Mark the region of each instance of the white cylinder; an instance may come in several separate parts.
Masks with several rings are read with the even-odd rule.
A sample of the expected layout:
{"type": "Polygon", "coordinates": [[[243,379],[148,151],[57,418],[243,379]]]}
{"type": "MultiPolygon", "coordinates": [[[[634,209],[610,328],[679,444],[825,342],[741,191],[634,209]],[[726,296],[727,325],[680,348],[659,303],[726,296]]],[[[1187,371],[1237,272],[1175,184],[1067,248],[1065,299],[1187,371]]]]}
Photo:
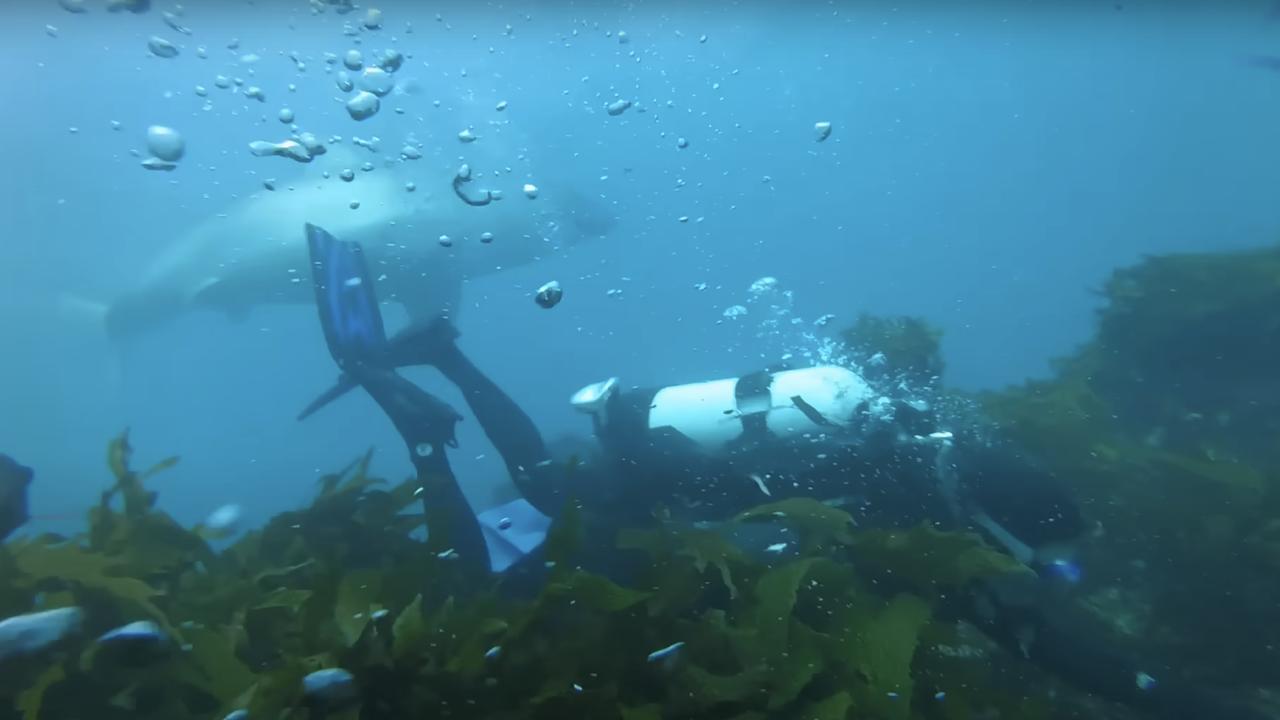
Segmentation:
{"type": "Polygon", "coordinates": [[[772,375],[767,394],[738,396],[738,377],[663,388],[654,395],[648,415],[649,430],[670,428],[687,437],[706,453],[718,453],[745,433],[748,418],[764,414],[764,426],[773,439],[785,440],[805,435],[838,432],[851,424],[860,404],[872,400],[875,394],[864,379],[848,369],[835,366],[820,366],[776,373],[772,375]]]}

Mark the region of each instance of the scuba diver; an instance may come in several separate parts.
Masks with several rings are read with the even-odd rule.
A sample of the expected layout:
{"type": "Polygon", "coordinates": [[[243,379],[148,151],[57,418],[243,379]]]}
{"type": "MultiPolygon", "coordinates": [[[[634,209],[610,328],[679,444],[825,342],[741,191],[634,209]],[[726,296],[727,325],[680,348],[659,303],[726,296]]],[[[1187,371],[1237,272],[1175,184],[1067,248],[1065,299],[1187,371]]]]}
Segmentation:
{"type": "MultiPolygon", "coordinates": [[[[653,389],[622,389],[616,377],[586,386],[571,401],[592,419],[598,445],[587,462],[567,465],[556,460],[530,417],[456,347],[457,331],[444,317],[411,326],[388,339],[361,248],[310,224],[306,228],[320,319],[328,348],[341,373],[337,383],[302,411],[300,420],[359,385],[380,405],[404,440],[422,486],[429,533],[444,532],[465,576],[482,583],[487,575],[537,574],[544,565],[538,551],[555,516],[572,500],[605,528],[654,521],[654,508],[679,521],[714,522],[763,503],[801,496],[852,506],[892,527],[922,522],[981,531],[1023,563],[1046,574],[1077,572],[1064,549],[1086,529],[1078,509],[1050,474],[988,432],[954,427],[935,406],[905,391],[896,396],[878,392],[867,379],[847,368],[830,366],[760,372],[734,378],[653,389]],[[446,458],[460,413],[395,372],[399,367],[430,364],[455,385],[502,459],[522,497],[477,514],[468,504],[446,458]]],[[[1166,668],[1137,661],[1121,648],[1110,647],[1100,623],[1029,588],[990,581],[945,599],[947,613],[975,624],[1000,645],[1085,690],[1163,718],[1266,718],[1234,696],[1180,683],[1170,669],[1161,683],[1148,672],[1166,668]]]]}
{"type": "Polygon", "coordinates": [[[33,477],[33,471],[0,452],[0,541],[4,540],[29,520],[28,512],[27,489],[33,477]]]}

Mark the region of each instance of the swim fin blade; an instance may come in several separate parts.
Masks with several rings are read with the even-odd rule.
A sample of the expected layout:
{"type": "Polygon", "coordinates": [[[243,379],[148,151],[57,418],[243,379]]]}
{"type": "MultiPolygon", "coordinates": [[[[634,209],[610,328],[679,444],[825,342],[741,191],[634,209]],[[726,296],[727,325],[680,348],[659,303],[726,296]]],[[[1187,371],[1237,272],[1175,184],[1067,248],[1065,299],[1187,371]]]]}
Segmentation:
{"type": "Polygon", "coordinates": [[[357,383],[347,374],[342,374],[335,384],[312,401],[297,417],[298,422],[303,420],[356,387],[357,383]]]}
{"type": "Polygon", "coordinates": [[[330,353],[339,367],[372,359],[385,352],[387,340],[378,302],[361,247],[357,243],[340,241],[319,226],[307,224],[306,230],[318,310],[322,327],[330,353]]]}

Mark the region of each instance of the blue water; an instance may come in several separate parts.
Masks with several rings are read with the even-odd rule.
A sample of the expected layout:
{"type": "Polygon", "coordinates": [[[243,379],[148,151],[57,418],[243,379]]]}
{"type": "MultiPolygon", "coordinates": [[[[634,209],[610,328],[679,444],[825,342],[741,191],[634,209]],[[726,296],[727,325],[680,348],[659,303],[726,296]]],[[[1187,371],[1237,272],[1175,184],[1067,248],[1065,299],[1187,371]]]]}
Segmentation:
{"type": "MultiPolygon", "coordinates": [[[[178,453],[183,463],[154,482],[164,507],[187,523],[228,502],[244,505],[252,522],[307,498],[316,477],[377,446],[376,469],[397,480],[411,472],[398,438],[369,401],[354,393],[303,425],[292,417],[335,374],[310,307],[259,308],[242,322],[203,313],[123,347],[109,343],[92,308],[131,288],[145,266],[183,231],[274,177],[283,185],[297,169],[287,159],[250,156],[248,142],[287,136],[275,115],[286,106],[319,137],[384,134],[393,154],[405,129],[429,128],[456,144],[431,103],[510,104],[505,118],[532,140],[528,155],[612,208],[618,224],[608,238],[467,285],[460,321],[463,348],[526,408],[548,434],[589,431],[566,400],[581,385],[616,374],[627,384],[655,385],[737,375],[817,344],[798,332],[761,339],[762,304],[732,322],[724,309],[747,302],[752,281],[772,275],[792,296],[785,327],[830,335],[862,312],[920,315],[944,329],[948,384],[962,388],[993,388],[1047,373],[1049,360],[1090,336],[1097,289],[1111,270],[1149,253],[1254,246],[1280,238],[1280,74],[1248,64],[1250,54],[1280,54],[1280,31],[1268,2],[742,3],[474,3],[436,15],[407,2],[384,2],[384,29],[345,36],[363,15],[311,14],[308,2],[184,2],[188,38],[162,23],[163,1],[148,14],[67,13],[52,0],[20,0],[0,9],[0,57],[6,70],[0,199],[0,448],[38,469],[32,501],[36,529],[69,529],[107,480],[102,454],[108,437],[130,426],[141,463],[178,453]],[[396,98],[409,112],[356,123],[345,114],[322,54],[390,46],[411,56],[398,76],[416,78],[422,93],[396,98]],[[173,173],[148,172],[134,155],[152,123],[175,127],[187,140],[187,155],[173,173]],[[533,304],[533,290],[551,278],[566,286],[565,301],[549,312],[533,304]],[[264,88],[266,104],[212,86],[218,73],[264,88]],[[182,49],[177,58],[160,59],[146,51],[150,35],[166,37],[182,49]],[[639,105],[614,118],[603,107],[621,96],[639,105]],[[831,121],[832,136],[818,144],[812,126],[831,121]],[[829,312],[837,318],[816,331],[811,322],[829,312]],[[308,64],[300,73],[286,54],[292,50],[308,64]]],[[[472,419],[462,425],[454,465],[480,507],[507,492],[503,469],[472,419]]],[[[461,409],[461,400],[428,370],[412,374],[461,409]]]]}

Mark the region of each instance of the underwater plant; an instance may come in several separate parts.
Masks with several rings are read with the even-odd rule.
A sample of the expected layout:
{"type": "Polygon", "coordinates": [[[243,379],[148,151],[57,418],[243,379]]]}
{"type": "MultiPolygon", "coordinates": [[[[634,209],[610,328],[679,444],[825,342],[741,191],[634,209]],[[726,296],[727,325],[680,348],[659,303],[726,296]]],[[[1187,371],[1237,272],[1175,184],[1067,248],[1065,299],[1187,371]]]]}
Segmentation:
{"type": "Polygon", "coordinates": [[[1054,376],[981,396],[986,412],[1022,445],[1042,457],[1058,476],[1068,481],[1101,535],[1088,559],[1091,574],[1110,583],[1086,583],[1087,603],[1119,630],[1169,657],[1185,658],[1207,678],[1274,686],[1280,679],[1267,649],[1280,642],[1271,599],[1280,594],[1280,545],[1276,519],[1280,512],[1280,374],[1280,313],[1280,246],[1241,251],[1157,256],[1114,272],[1105,284],[1096,337],[1054,365],[1054,376]]]}
{"type": "Polygon", "coordinates": [[[85,619],[75,638],[16,659],[1,660],[0,695],[13,701],[0,715],[31,720],[85,716],[104,718],[219,718],[244,710],[249,718],[735,718],[970,717],[975,708],[1002,706],[1036,718],[1034,693],[984,692],[982,667],[966,667],[964,684],[937,696],[955,660],[933,650],[956,630],[933,610],[938,596],[983,576],[1026,571],[974,535],[942,532],[925,526],[897,532],[857,530],[846,513],[811,500],[793,499],[747,511],[728,525],[779,521],[800,539],[796,554],[765,559],[751,556],[724,532],[671,524],[619,530],[611,541],[633,568],[627,583],[584,570],[576,562],[588,523],[573,509],[561,516],[546,545],[546,574],[525,590],[504,578],[465,588],[450,578],[456,562],[411,535],[425,517],[415,511],[417,481],[391,486],[369,475],[370,454],[326,478],[308,508],[282,513],[220,551],[211,546],[207,527],[184,528],[162,511],[145,481],[178,462],[172,458],[143,473],[132,470],[128,435],[113,439],[108,454],[114,483],[90,512],[86,532],[72,537],[45,535],[0,545],[0,602],[5,616],[77,607],[85,619]]]}
{"type": "Polygon", "coordinates": [[[869,371],[877,367],[890,368],[899,375],[896,380],[906,381],[909,386],[921,388],[935,385],[945,369],[941,348],[942,331],[931,326],[924,319],[908,316],[886,317],[863,313],[858,316],[853,325],[840,334],[845,345],[859,353],[869,371]]]}
{"type": "MultiPolygon", "coordinates": [[[[86,529],[72,536],[41,535],[0,544],[0,618],[0,636],[26,633],[27,643],[0,652],[0,718],[385,719],[410,717],[639,720],[711,718],[729,720],[1053,717],[1069,693],[950,614],[947,603],[979,581],[1016,578],[1029,571],[973,534],[919,526],[868,530],[839,508],[802,497],[753,508],[714,528],[660,519],[625,529],[596,521],[572,503],[558,516],[534,571],[480,579],[464,576],[418,479],[392,485],[370,474],[371,452],[323,479],[308,507],[281,513],[228,545],[215,527],[184,527],[162,510],[148,481],[177,464],[176,457],[136,472],[127,432],[108,444],[111,484],[88,514],[86,529]],[[760,552],[736,534],[759,522],[779,527],[793,540],[760,552]],[[601,568],[586,556],[609,550],[601,568]]],[[[1280,642],[1270,603],[1280,592],[1275,397],[1262,392],[1273,380],[1278,321],[1264,310],[1280,300],[1280,249],[1235,254],[1154,258],[1114,274],[1095,340],[1056,364],[1053,376],[978,398],[990,419],[1069,484],[1102,531],[1086,552],[1078,602],[1145,648],[1184,660],[1203,678],[1277,682],[1265,648],[1280,642]]],[[[855,346],[879,347],[918,381],[932,384],[943,370],[935,332],[921,321],[863,317],[848,336],[855,346]]]]}

